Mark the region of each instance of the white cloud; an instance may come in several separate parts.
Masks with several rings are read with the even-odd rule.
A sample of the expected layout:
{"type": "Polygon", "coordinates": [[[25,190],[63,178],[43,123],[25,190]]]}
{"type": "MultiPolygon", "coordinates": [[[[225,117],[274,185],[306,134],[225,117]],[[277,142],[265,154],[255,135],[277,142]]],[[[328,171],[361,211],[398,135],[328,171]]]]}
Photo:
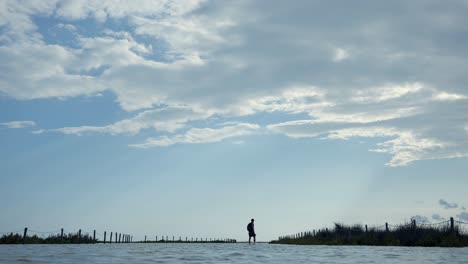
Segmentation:
{"type": "Polygon", "coordinates": [[[139,144],[135,144],[129,145],[133,147],[141,148],[164,147],[176,144],[195,144],[208,143],[219,142],[225,139],[229,138],[245,136],[254,134],[260,129],[260,125],[245,123],[239,123],[239,124],[227,126],[218,129],[208,128],[193,128],[189,130],[185,133],[169,137],[165,136],[158,138],[149,138],[144,142],[139,144]]]}
{"type": "Polygon", "coordinates": [[[0,2],[0,26],[2,29],[2,33],[0,36],[0,42],[14,43],[16,44],[24,42],[41,42],[42,36],[36,32],[37,28],[31,17],[33,15],[50,15],[53,11],[55,7],[56,1],[30,1],[20,2],[13,0],[4,0],[0,2]]]}
{"type": "Polygon", "coordinates": [[[97,78],[91,76],[67,74],[67,71],[72,70],[68,66],[79,58],[78,54],[66,48],[56,45],[49,45],[29,43],[25,43],[12,46],[0,46],[0,58],[4,61],[10,62],[0,65],[0,91],[20,99],[27,99],[65,97],[87,94],[92,94],[105,89],[102,81],[97,78]]]}
{"type": "Polygon", "coordinates": [[[79,1],[67,0],[59,2],[56,11],[57,15],[70,19],[83,19],[91,17],[101,21],[105,20],[108,18],[119,18],[136,15],[147,16],[156,16],[166,14],[173,16],[181,16],[191,11],[205,1],[195,0],[185,0],[180,1],[168,0],[151,1],[141,0],[126,0],[117,2],[110,0],[101,0],[79,1]]]}
{"type": "Polygon", "coordinates": [[[187,60],[191,57],[197,58],[197,60],[201,60],[200,55],[202,54],[206,54],[210,51],[207,47],[224,43],[225,39],[218,31],[233,24],[233,22],[227,21],[216,21],[194,17],[190,17],[186,19],[174,18],[170,18],[163,21],[156,19],[134,17],[131,22],[136,26],[135,33],[138,35],[144,35],[161,38],[165,40],[170,44],[171,52],[174,53],[181,53],[187,60]]]}
{"type": "Polygon", "coordinates": [[[274,112],[301,113],[307,113],[316,111],[328,107],[333,106],[333,102],[328,102],[325,96],[325,92],[318,87],[310,86],[290,86],[281,91],[276,95],[259,96],[248,100],[247,103],[241,106],[244,110],[239,112],[242,114],[248,114],[258,112],[274,112]]]}
{"type": "MultiPolygon", "coordinates": [[[[468,61],[465,44],[459,36],[468,22],[468,7],[452,3],[443,9],[454,22],[447,26],[433,21],[443,11],[431,7],[431,2],[412,2],[402,1],[349,9],[350,15],[329,20],[333,11],[342,10],[333,1],[317,5],[312,1],[285,2],[239,1],[227,4],[214,1],[93,1],[68,1],[0,1],[0,60],[9,62],[0,65],[0,93],[18,99],[56,98],[98,94],[106,90],[116,95],[118,104],[126,111],[145,111],[132,118],[101,126],[82,126],[36,130],[35,134],[50,131],[72,134],[95,133],[120,134],[135,134],[145,129],[173,132],[187,127],[187,123],[194,120],[204,121],[213,116],[232,119],[262,113],[271,122],[270,129],[294,137],[315,137],[323,135],[330,139],[365,137],[379,138],[382,142],[374,151],[392,154],[389,166],[404,165],[416,160],[468,156],[465,122],[468,118],[467,94],[466,90],[468,61]],[[74,47],[60,45],[50,36],[43,35],[33,17],[52,17],[58,26],[46,30],[65,29],[73,31],[74,47]],[[78,29],[82,19],[92,19],[105,28],[105,22],[126,25],[115,31],[107,29],[87,35],[78,29]],[[162,105],[186,108],[180,116],[164,115],[153,108],[162,105]],[[278,113],[287,116],[291,122],[275,124],[274,116],[278,113]],[[396,23],[393,7],[402,7],[396,23]],[[415,25],[425,25],[424,35],[415,25]],[[144,118],[155,114],[158,118],[144,118]]],[[[189,141],[180,136],[168,138],[169,142],[189,141]]]]}
{"type": "Polygon", "coordinates": [[[346,50],[341,48],[337,48],[335,51],[333,59],[333,61],[337,62],[342,61],[348,58],[349,58],[350,54],[349,51],[346,50]]]}
{"type": "Polygon", "coordinates": [[[445,101],[459,100],[468,99],[468,97],[464,95],[452,93],[443,92],[439,92],[435,94],[434,93],[433,98],[434,100],[445,101]]]}
{"type": "Polygon", "coordinates": [[[60,23],[56,25],[58,26],[56,27],[67,30],[71,32],[76,32],[77,30],[77,29],[74,25],[70,24],[62,23],[60,23]]]}
{"type": "Polygon", "coordinates": [[[8,122],[0,123],[0,126],[3,126],[7,128],[15,129],[20,128],[24,128],[34,126],[36,126],[36,123],[33,121],[12,121],[8,122]]]}

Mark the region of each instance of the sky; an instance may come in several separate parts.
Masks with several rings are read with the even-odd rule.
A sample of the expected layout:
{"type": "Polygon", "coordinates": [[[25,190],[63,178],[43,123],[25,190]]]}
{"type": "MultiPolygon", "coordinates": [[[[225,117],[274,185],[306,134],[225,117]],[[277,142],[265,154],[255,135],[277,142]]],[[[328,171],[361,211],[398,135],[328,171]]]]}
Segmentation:
{"type": "Polygon", "coordinates": [[[25,227],[40,231],[58,230],[111,231],[135,235],[133,240],[157,236],[247,239],[246,224],[255,217],[258,240],[268,241],[282,235],[332,226],[334,222],[380,226],[386,222],[397,224],[415,218],[419,221],[440,222],[451,218],[467,222],[468,150],[468,1],[399,0],[391,1],[360,0],[356,1],[250,1],[160,0],[156,1],[66,0],[31,1],[0,0],[0,183],[0,232],[16,231],[25,227]]]}

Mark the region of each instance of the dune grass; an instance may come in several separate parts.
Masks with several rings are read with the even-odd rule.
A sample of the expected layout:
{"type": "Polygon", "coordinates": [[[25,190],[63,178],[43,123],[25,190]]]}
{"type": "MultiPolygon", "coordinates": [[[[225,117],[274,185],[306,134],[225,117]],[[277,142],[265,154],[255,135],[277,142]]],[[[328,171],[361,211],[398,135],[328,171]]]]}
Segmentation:
{"type": "Polygon", "coordinates": [[[447,226],[415,226],[410,223],[399,225],[388,230],[377,228],[371,228],[367,231],[360,225],[347,226],[336,222],[334,228],[319,231],[314,235],[307,235],[296,238],[290,237],[283,237],[270,243],[275,244],[318,245],[359,245],[382,246],[410,246],[433,247],[464,247],[468,246],[468,236],[463,234],[457,226],[451,229],[447,226]]]}

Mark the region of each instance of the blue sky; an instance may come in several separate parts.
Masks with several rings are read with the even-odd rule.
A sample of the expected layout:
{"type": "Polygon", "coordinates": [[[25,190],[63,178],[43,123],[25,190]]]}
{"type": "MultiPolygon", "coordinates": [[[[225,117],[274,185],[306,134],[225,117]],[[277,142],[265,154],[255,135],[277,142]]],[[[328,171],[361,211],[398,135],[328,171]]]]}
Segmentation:
{"type": "Polygon", "coordinates": [[[269,240],[285,234],[329,226],[334,222],[373,224],[400,223],[416,216],[418,220],[438,222],[451,216],[468,222],[466,190],[468,146],[467,33],[467,2],[411,1],[374,2],[308,1],[238,1],[228,4],[216,1],[69,1],[1,1],[0,6],[0,172],[0,232],[17,230],[27,226],[33,230],[74,229],[127,232],[141,238],[145,236],[227,237],[245,240],[245,226],[250,218],[256,218],[259,240],[269,240]]]}

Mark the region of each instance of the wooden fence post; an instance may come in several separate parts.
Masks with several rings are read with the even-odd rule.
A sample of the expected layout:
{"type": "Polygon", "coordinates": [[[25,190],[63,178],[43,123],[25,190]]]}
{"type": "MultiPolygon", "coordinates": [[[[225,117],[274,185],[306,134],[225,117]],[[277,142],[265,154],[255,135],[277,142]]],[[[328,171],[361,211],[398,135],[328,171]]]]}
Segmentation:
{"type": "Polygon", "coordinates": [[[105,245],[106,241],[106,231],[104,231],[104,238],[103,242],[105,245]]]}
{"type": "Polygon", "coordinates": [[[389,232],[389,229],[387,221],[385,224],[386,232],[389,232]]]}
{"type": "Polygon", "coordinates": [[[61,228],[61,232],[60,239],[62,243],[63,241],[63,234],[64,230],[65,229],[61,228]]]}
{"type": "Polygon", "coordinates": [[[82,242],[81,241],[81,229],[79,229],[78,234],[78,243],[82,242]]]}
{"type": "Polygon", "coordinates": [[[28,228],[26,228],[28,227],[24,228],[23,240],[23,244],[25,244],[27,233],[28,228]]]}
{"type": "MultiPolygon", "coordinates": [[[[96,230],[93,230],[93,241],[96,242],[96,230]]],[[[62,230],[63,230],[63,229],[62,228],[62,230]]]]}
{"type": "Polygon", "coordinates": [[[454,229],[454,218],[452,217],[450,217],[450,229],[453,233],[454,229]]]}
{"type": "Polygon", "coordinates": [[[367,234],[368,230],[368,225],[366,223],[365,227],[365,231],[367,234]]]}

